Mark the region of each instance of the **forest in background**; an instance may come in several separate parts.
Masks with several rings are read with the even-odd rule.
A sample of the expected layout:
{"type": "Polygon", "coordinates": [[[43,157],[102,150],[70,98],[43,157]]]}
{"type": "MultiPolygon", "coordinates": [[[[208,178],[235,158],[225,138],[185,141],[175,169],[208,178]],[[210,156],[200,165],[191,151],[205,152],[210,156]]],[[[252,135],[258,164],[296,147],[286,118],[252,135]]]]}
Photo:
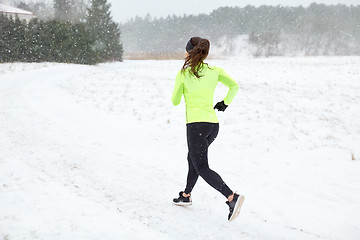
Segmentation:
{"type": "Polygon", "coordinates": [[[208,38],[212,44],[213,52],[218,55],[235,55],[268,56],[306,56],[341,55],[360,55],[360,6],[332,5],[318,4],[314,3],[307,7],[262,6],[258,7],[248,6],[243,8],[237,7],[220,7],[209,14],[174,16],[169,16],[165,18],[152,18],[149,14],[145,17],[136,17],[121,25],[122,33],[122,40],[126,56],[169,56],[181,54],[188,39],[193,36],[208,38]]]}

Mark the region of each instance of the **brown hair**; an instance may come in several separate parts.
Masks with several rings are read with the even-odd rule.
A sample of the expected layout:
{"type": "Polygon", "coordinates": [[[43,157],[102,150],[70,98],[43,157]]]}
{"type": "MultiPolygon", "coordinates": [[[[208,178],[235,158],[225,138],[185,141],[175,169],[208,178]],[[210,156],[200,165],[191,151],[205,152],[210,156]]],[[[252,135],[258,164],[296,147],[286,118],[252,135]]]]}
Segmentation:
{"type": "Polygon", "coordinates": [[[208,55],[210,46],[210,44],[209,40],[198,37],[192,37],[190,40],[191,44],[195,47],[193,49],[189,51],[187,57],[185,58],[185,62],[182,68],[182,71],[189,67],[191,68],[191,72],[198,78],[202,77],[197,73],[203,68],[204,60],[208,55]]]}

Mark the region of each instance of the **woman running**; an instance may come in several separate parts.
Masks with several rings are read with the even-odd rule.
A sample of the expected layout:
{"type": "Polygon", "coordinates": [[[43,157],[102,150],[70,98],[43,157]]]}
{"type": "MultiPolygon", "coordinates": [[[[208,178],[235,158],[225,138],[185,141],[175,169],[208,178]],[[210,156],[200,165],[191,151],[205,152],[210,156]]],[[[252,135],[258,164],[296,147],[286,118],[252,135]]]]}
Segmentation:
{"type": "Polygon", "coordinates": [[[226,203],[229,207],[228,221],[233,221],[239,214],[241,206],[244,200],[244,196],[235,193],[231,190],[217,173],[209,168],[208,159],[208,148],[215,139],[219,130],[219,122],[216,115],[215,110],[224,111],[232,101],[236,94],[239,88],[238,84],[220,67],[210,66],[203,62],[208,55],[210,46],[210,42],[206,39],[198,37],[193,37],[187,42],[185,63],[182,68],[178,73],[176,77],[175,85],[172,96],[172,102],[175,106],[179,104],[183,94],[186,105],[186,118],[188,153],[188,168],[187,183],[184,191],[181,191],[178,198],[173,199],[173,204],[184,206],[192,205],[191,193],[196,183],[199,175],[210,185],[228,199],[226,203]],[[213,107],[213,94],[219,81],[229,87],[228,93],[224,100],[218,103],[213,107]]]}

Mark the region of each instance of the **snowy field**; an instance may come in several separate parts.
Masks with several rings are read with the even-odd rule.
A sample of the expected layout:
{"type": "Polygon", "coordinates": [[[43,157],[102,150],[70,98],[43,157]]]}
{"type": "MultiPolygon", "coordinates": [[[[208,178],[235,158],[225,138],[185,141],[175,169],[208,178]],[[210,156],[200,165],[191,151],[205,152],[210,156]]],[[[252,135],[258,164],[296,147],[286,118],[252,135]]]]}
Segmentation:
{"type": "MultiPolygon", "coordinates": [[[[220,134],[209,150],[210,166],[219,173],[232,189],[246,196],[240,217],[230,224],[227,220],[228,208],[223,197],[200,179],[193,192],[193,206],[185,208],[172,205],[172,199],[184,188],[187,172],[184,103],[174,108],[170,100],[176,74],[183,61],[130,61],[92,66],[47,63],[27,64],[0,64],[0,240],[40,239],[53,240],[129,240],[207,239],[279,240],[283,239],[300,240],[324,239],[360,240],[360,57],[339,58],[290,58],[209,60],[210,64],[222,67],[239,82],[241,87],[234,101],[224,113],[219,113],[220,134]]],[[[227,88],[219,83],[214,102],[221,101],[226,94],[227,88]]]]}

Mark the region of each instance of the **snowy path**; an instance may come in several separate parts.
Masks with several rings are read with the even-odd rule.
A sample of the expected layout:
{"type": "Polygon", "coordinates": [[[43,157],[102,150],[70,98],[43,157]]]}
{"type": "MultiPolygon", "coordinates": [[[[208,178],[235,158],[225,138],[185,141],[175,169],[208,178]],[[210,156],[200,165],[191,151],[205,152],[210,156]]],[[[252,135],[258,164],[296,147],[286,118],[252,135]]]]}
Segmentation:
{"type": "MultiPolygon", "coordinates": [[[[183,187],[186,174],[186,146],[183,103],[177,108],[172,107],[170,100],[174,76],[181,65],[181,61],[132,61],[94,66],[84,66],[46,63],[36,64],[0,64],[0,239],[181,239],[185,237],[192,239],[243,239],[356,239],[360,238],[360,174],[360,58],[320,58],[276,59],[260,60],[237,59],[209,61],[223,67],[238,80],[242,87],[237,97],[227,111],[219,114],[221,132],[209,152],[211,166],[222,175],[229,186],[247,195],[240,219],[230,224],[226,221],[227,209],[223,197],[200,180],[193,193],[194,206],[187,208],[172,206],[171,200],[183,187]]],[[[220,100],[227,90],[220,85],[215,97],[220,100]]]]}

